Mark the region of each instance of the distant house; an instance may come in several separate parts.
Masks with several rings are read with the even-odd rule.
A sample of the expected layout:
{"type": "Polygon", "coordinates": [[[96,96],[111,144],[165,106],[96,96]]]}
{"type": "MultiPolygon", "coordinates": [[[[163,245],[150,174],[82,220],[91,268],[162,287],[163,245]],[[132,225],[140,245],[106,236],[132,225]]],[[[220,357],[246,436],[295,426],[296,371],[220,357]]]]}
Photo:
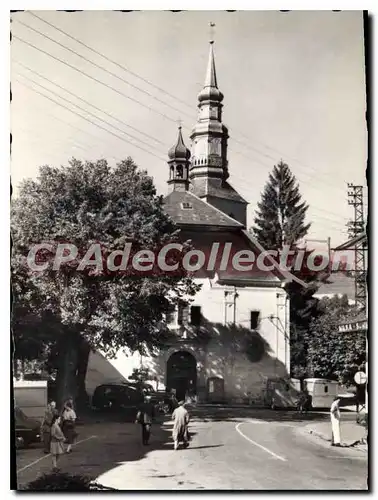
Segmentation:
{"type": "Polygon", "coordinates": [[[348,297],[349,304],[352,305],[355,303],[355,282],[353,277],[348,276],[343,272],[339,272],[335,273],[332,273],[327,282],[322,284],[315,295],[316,298],[321,299],[326,297],[331,298],[335,296],[341,297],[345,295],[348,297]]]}

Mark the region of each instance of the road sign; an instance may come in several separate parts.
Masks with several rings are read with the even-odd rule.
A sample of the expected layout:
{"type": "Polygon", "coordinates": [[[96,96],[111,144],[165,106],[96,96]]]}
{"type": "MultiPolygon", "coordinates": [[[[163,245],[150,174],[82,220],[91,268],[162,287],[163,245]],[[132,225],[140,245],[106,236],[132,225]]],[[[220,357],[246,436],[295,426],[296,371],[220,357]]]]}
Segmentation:
{"type": "Polygon", "coordinates": [[[367,380],[367,376],[365,372],[359,371],[354,375],[354,382],[355,380],[356,384],[361,385],[365,384],[367,380]]]}

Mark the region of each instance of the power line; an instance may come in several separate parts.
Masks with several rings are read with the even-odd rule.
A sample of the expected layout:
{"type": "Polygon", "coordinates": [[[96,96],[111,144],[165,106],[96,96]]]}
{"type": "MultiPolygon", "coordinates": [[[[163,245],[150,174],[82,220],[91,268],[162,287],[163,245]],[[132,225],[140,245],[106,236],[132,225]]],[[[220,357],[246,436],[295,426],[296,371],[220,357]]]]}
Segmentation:
{"type": "Polygon", "coordinates": [[[42,22],[46,24],[55,29],[84,47],[94,53],[102,57],[106,60],[110,62],[118,67],[124,71],[141,80],[157,90],[165,94],[171,98],[192,109],[192,106],[175,96],[171,94],[162,88],[153,83],[144,77],[132,71],[126,67],[115,61],[110,58],[104,54],[89,46],[77,38],[68,33],[60,28],[37,15],[30,11],[27,11],[28,14],[38,19],[42,22]]]}
{"type": "MultiPolygon", "coordinates": [[[[89,122],[101,129],[104,130],[113,135],[117,138],[123,140],[128,143],[130,143],[129,142],[108,130],[103,127],[102,127],[95,123],[78,113],[72,110],[51,98],[36,90],[22,82],[16,79],[15,79],[17,82],[26,87],[30,90],[60,106],[66,109],[72,113],[89,122]]],[[[329,221],[334,229],[340,229],[340,226],[335,226],[331,224],[335,221],[329,221]]],[[[314,223],[318,223],[317,219],[314,219],[310,221],[314,223]]],[[[327,221],[329,220],[325,218],[324,218],[323,219],[327,221]]],[[[148,152],[152,155],[154,153],[148,152]]],[[[162,160],[162,158],[158,157],[158,158],[162,160]]],[[[117,158],[112,157],[115,159],[117,158]]],[[[65,123],[64,120],[63,123],[65,123]]],[[[78,127],[73,127],[76,128],[78,127]]],[[[91,135],[93,134],[88,134],[91,135]]]]}
{"type": "MultiPolygon", "coordinates": [[[[25,43],[53,58],[58,60],[58,61],[63,63],[76,70],[84,74],[90,78],[106,86],[108,86],[102,82],[79,70],[73,66],[69,64],[64,61],[62,61],[49,53],[38,48],[28,42],[26,42],[17,37],[14,37],[25,43]]],[[[126,132],[103,120],[102,119],[103,122],[121,132],[126,134],[126,132]]],[[[119,93],[124,97],[129,98],[129,97],[118,91],[112,87],[109,87],[113,90],[114,90],[119,93]]],[[[244,156],[249,159],[251,159],[249,157],[240,152],[234,150],[235,154],[240,154],[244,156]]],[[[268,166],[258,160],[254,159],[252,161],[256,161],[265,167],[269,167],[268,166]]],[[[96,108],[96,106],[95,106],[88,102],[77,96],[75,96],[92,106],[96,108]]],[[[101,119],[100,118],[86,110],[84,110],[84,111],[89,113],[97,119],[101,119]]],[[[69,102],[80,109],[84,109],[78,106],[67,99],[65,100],[69,102]]],[[[57,84],[53,83],[56,85],[62,88],[69,93],[73,95],[76,95],[65,89],[57,84]]],[[[131,137],[145,144],[147,144],[137,138],[128,134],[131,137]]],[[[302,180],[303,179],[298,179],[305,184],[309,184],[307,182],[302,180]]],[[[161,143],[161,141],[156,140],[158,139],[153,138],[153,140],[155,140],[161,143]]],[[[98,109],[102,112],[104,112],[101,108],[97,108],[98,109]]],[[[146,106],[144,104],[137,102],[143,106],[146,106]]],[[[51,90],[47,89],[49,92],[53,92],[51,90]]],[[[117,119],[112,116],[113,119],[119,120],[117,119]]],[[[245,183],[245,179],[243,179],[243,183],[245,183]]],[[[38,83],[34,82],[38,85],[40,85],[38,83]]],[[[151,108],[147,106],[149,110],[151,108]]],[[[42,88],[46,88],[42,86],[42,88]]],[[[166,118],[170,119],[169,117],[166,118]]],[[[46,77],[41,77],[44,78],[46,77]]],[[[146,145],[149,146],[151,145],[146,145]]]]}
{"type": "Polygon", "coordinates": [[[147,109],[156,113],[172,122],[177,122],[165,114],[160,112],[149,106],[142,103],[136,99],[129,96],[108,84],[94,77],[63,60],[42,49],[27,41],[13,34],[12,37],[42,53],[55,60],[74,70],[75,71],[100,84],[115,92],[123,97],[136,103],[147,109]]]}
{"type": "Polygon", "coordinates": [[[180,113],[183,112],[163,101],[149,92],[131,83],[118,75],[98,64],[92,61],[86,57],[80,54],[74,50],[55,40],[47,35],[32,27],[16,19],[16,22],[24,26],[34,32],[47,39],[68,51],[74,54],[78,57],[88,62],[97,68],[109,74],[115,78],[135,89],[147,95],[162,104],[169,107],[176,112],[180,113]]]}
{"type": "MultiPolygon", "coordinates": [[[[93,138],[97,141],[101,140],[100,139],[99,137],[89,132],[84,130],[81,128],[76,126],[71,123],[60,118],[50,113],[46,113],[46,109],[43,109],[43,112],[48,116],[49,116],[55,120],[59,121],[64,124],[80,132],[93,138]]],[[[110,156],[110,158],[111,158],[116,161],[120,161],[119,157],[110,156]]],[[[84,145],[90,147],[88,148],[93,148],[93,146],[91,145],[86,144],[84,145]]]]}
{"type": "MultiPolygon", "coordinates": [[[[32,16],[73,40],[77,43],[115,65],[125,71],[129,73],[155,88],[188,107],[192,107],[189,104],[152,83],[152,82],[123,66],[102,53],[94,49],[80,40],[60,28],[37,15],[29,11],[28,13],[32,16]]],[[[256,153],[276,161],[274,157],[266,154],[240,140],[231,137],[232,140],[256,152],[256,153]]],[[[24,23],[17,21],[20,23],[56,43],[82,57],[74,51],[57,42],[24,23]]],[[[263,146],[273,151],[275,151],[282,156],[278,151],[270,147],[259,141],[263,146]]],[[[146,93],[154,98],[156,97],[136,86],[134,88],[146,93]]],[[[174,111],[178,111],[191,117],[195,115],[180,111],[173,107],[174,111]]],[[[317,173],[316,168],[306,166],[304,167],[317,173]]],[[[235,128],[236,131],[247,139],[251,140],[235,128]]],[[[110,74],[124,81],[118,75],[110,74]]],[[[166,105],[171,107],[170,105],[158,99],[159,101],[166,105]]],[[[327,181],[323,181],[318,178],[317,180],[321,182],[327,183],[327,181]]],[[[98,65],[96,65],[105,71],[109,71],[98,65]]],[[[293,160],[300,164],[299,160],[293,160]]],[[[282,155],[288,157],[290,155],[282,155]]],[[[335,186],[338,189],[342,189],[335,186]]],[[[323,175],[328,175],[324,173],[323,175]]]]}
{"type": "MultiPolygon", "coordinates": [[[[148,147],[151,145],[142,140],[124,131],[118,127],[114,125],[99,117],[90,111],[87,110],[76,104],[70,100],[59,95],[52,90],[44,86],[32,79],[20,73],[15,73],[25,78],[36,85],[65,101],[88,114],[93,117],[120,132],[132,138],[133,139],[138,141],[148,147]]],[[[160,150],[159,152],[163,154],[160,150]]]]}
{"type": "MultiPolygon", "coordinates": [[[[81,142],[77,140],[76,136],[74,140],[72,137],[68,137],[67,141],[75,147],[80,149],[88,153],[93,152],[93,146],[81,142]]],[[[17,134],[19,130],[23,131],[28,134],[29,138],[34,135],[36,131],[32,130],[22,127],[17,126],[17,134]]],[[[44,147],[45,149],[46,139],[44,134],[43,137],[37,137],[37,141],[39,139],[44,142],[44,147]]],[[[110,158],[117,162],[122,160],[118,157],[110,156],[110,158]]],[[[48,143],[50,146],[51,142],[57,145],[62,143],[57,141],[52,141],[49,139],[48,143]]],[[[83,131],[77,127],[71,126],[78,130],[83,131]]],[[[60,121],[69,125],[68,123],[58,119],[60,121]]],[[[91,135],[93,134],[88,134],[91,135]]]]}
{"type": "Polygon", "coordinates": [[[20,84],[28,88],[34,92],[42,96],[51,101],[57,105],[67,110],[85,120],[95,126],[101,129],[123,141],[137,148],[142,150],[151,155],[161,160],[165,160],[163,158],[137,145],[132,143],[126,139],[112,132],[82,115],[74,111],[55,100],[47,96],[26,84],[17,79],[16,80],[20,84]]]}
{"type": "MultiPolygon", "coordinates": [[[[54,144],[56,145],[60,144],[56,141],[50,141],[49,139],[49,142],[47,146],[47,150],[49,150],[55,155],[62,155],[62,150],[60,149],[58,154],[58,149],[54,148],[54,144]]],[[[75,143],[75,141],[70,141],[70,144],[67,145],[71,148],[77,148],[82,150],[86,152],[86,153],[89,151],[88,148],[83,147],[78,144],[75,143]]],[[[21,131],[25,132],[28,136],[29,140],[32,133],[34,136],[35,132],[28,129],[22,127],[18,127],[18,132],[21,131]]],[[[36,137],[36,140],[33,140],[32,143],[39,142],[46,142],[44,138],[40,136],[40,138],[36,137]]],[[[44,151],[46,148],[46,143],[44,146],[44,151]]],[[[68,153],[71,154],[72,152],[68,153]]]]}
{"type": "MultiPolygon", "coordinates": [[[[66,62],[41,49],[26,41],[16,36],[15,38],[49,56],[79,72],[90,78],[95,81],[111,89],[126,98],[131,100],[152,111],[166,118],[171,121],[177,121],[170,117],[165,114],[158,111],[146,105],[135,99],[130,97],[111,86],[91,76],[66,62]]],[[[19,21],[17,21],[21,24],[26,26],[32,30],[45,37],[62,47],[77,55],[82,58],[104,71],[109,72],[109,71],[96,64],[60,43],[55,41],[46,35],[30,27],[19,21]]],[[[251,158],[243,153],[235,149],[229,148],[229,151],[234,153],[239,154],[249,159],[259,163],[266,168],[271,168],[267,165],[255,158],[251,158]]],[[[313,186],[313,183],[311,183],[302,179],[297,176],[300,181],[304,184],[307,184],[313,186]]],[[[111,74],[122,81],[122,82],[127,83],[123,79],[116,75],[111,72],[109,73],[111,74]]],[[[318,181],[326,183],[326,181],[322,181],[321,179],[317,179],[318,181]]],[[[241,142],[235,139],[234,138],[235,142],[241,142]]],[[[185,129],[190,130],[186,126],[185,129]]],[[[135,88],[139,89],[138,87],[134,86],[135,88]]]]}
{"type": "MultiPolygon", "coordinates": [[[[28,80],[36,85],[49,92],[56,96],[88,114],[101,121],[107,125],[112,127],[124,134],[128,135],[133,138],[148,146],[145,142],[125,132],[121,129],[100,118],[94,114],[87,110],[79,106],[68,99],[62,97],[58,95],[53,91],[40,84],[32,79],[28,78],[28,80]]],[[[57,84],[58,87],[65,89],[57,84]]],[[[76,97],[76,95],[70,92],[70,93],[76,97]]],[[[161,154],[165,154],[163,152],[159,151],[161,154]]],[[[20,75],[26,78],[25,75],[20,75]]],[[[244,184],[246,179],[243,179],[244,184]]],[[[49,81],[49,79],[42,77],[49,81]]],[[[322,211],[327,212],[326,209],[322,211]]],[[[236,175],[235,178],[239,178],[236,175]]],[[[316,208],[315,206],[311,208],[316,208]]],[[[323,217],[323,219],[327,219],[323,217]]],[[[51,83],[55,84],[54,82],[51,83]]],[[[318,209],[321,210],[323,209],[318,209]]]]}
{"type": "Polygon", "coordinates": [[[100,108],[86,100],[62,86],[39,73],[20,62],[15,60],[14,62],[34,74],[63,90],[74,97],[91,106],[106,115],[118,122],[131,129],[153,140],[154,141],[164,145],[161,141],[150,135],[132,126],[100,108]]]}

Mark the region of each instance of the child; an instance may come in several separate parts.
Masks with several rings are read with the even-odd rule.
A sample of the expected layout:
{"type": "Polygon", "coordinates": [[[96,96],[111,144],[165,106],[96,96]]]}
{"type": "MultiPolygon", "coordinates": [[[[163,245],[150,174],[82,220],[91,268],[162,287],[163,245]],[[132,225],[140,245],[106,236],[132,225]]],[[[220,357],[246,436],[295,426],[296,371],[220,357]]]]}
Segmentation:
{"type": "Polygon", "coordinates": [[[59,470],[57,466],[58,460],[60,455],[64,453],[64,445],[65,437],[60,427],[60,417],[57,415],[55,413],[52,419],[51,432],[50,452],[52,456],[53,470],[55,473],[59,470]]]}

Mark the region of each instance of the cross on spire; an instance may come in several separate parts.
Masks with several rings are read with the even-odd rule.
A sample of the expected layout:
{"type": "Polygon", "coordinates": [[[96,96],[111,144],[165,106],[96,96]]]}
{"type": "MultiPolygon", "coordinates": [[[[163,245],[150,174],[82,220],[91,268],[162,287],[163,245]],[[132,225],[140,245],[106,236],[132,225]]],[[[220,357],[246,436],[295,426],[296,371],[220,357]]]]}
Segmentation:
{"type": "Polygon", "coordinates": [[[212,44],[214,43],[215,29],[216,24],[210,21],[209,26],[210,44],[212,44]]]}
{"type": "Polygon", "coordinates": [[[180,118],[177,119],[178,128],[181,129],[182,127],[182,119],[180,118]]]}

